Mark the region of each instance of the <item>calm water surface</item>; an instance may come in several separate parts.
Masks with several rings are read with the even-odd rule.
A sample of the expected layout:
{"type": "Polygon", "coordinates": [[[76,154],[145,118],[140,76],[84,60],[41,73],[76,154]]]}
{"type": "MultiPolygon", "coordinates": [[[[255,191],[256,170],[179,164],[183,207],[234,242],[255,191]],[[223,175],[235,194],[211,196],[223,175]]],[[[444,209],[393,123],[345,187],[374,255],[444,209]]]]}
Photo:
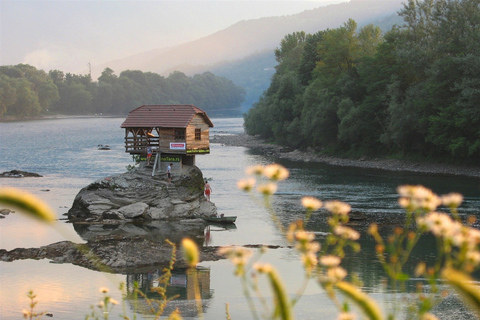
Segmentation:
{"type": "MultiPolygon", "coordinates": [[[[279,162],[289,168],[292,177],[280,185],[273,204],[284,226],[302,216],[299,200],[304,195],[315,196],[323,200],[338,199],[352,204],[353,210],[366,213],[369,221],[378,221],[387,228],[402,219],[403,213],[396,204],[396,187],[401,184],[422,184],[441,194],[453,191],[462,193],[465,197],[462,214],[480,216],[480,181],[472,178],[398,173],[374,170],[342,168],[325,165],[283,161],[243,148],[211,144],[211,155],[197,156],[197,165],[210,180],[213,190],[212,199],[221,214],[239,216],[234,228],[228,229],[211,226],[209,246],[258,244],[287,245],[267,213],[249,196],[236,189],[236,182],[244,176],[244,168],[251,165],[279,162]]],[[[124,153],[124,133],[120,128],[123,118],[83,118],[0,123],[0,172],[16,169],[40,173],[43,178],[1,179],[0,184],[21,188],[39,196],[49,203],[60,219],[54,228],[46,227],[19,214],[11,214],[0,221],[0,248],[9,250],[22,247],[38,247],[67,239],[79,243],[85,240],[63,219],[80,189],[95,180],[106,176],[125,172],[127,165],[133,164],[131,156],[124,153]],[[98,144],[109,145],[112,150],[98,150],[98,144]]],[[[101,296],[97,289],[102,286],[109,287],[114,298],[121,300],[117,287],[120,282],[130,283],[137,281],[146,288],[154,284],[158,271],[154,269],[136,274],[107,274],[68,264],[55,264],[45,260],[27,260],[11,262],[0,262],[0,319],[19,319],[21,310],[29,305],[25,293],[33,288],[39,300],[38,311],[51,311],[56,319],[83,319],[89,312],[90,306],[96,304],[101,296]]],[[[198,277],[202,284],[204,319],[225,319],[225,304],[229,304],[232,319],[252,319],[238,280],[234,277],[231,263],[227,261],[201,262],[198,277]]],[[[385,307],[400,297],[382,287],[383,272],[374,262],[373,243],[363,232],[365,228],[363,224],[356,227],[363,233],[361,240],[362,252],[348,255],[344,263],[349,272],[358,272],[365,283],[365,288],[385,307]]],[[[337,312],[323,292],[312,282],[295,308],[296,319],[335,319],[337,312]]],[[[289,249],[269,250],[261,261],[274,263],[282,276],[290,294],[294,295],[303,279],[298,257],[289,249]]],[[[187,285],[193,275],[180,271],[173,276],[172,292],[181,296],[171,305],[180,309],[185,319],[197,319],[187,285]]],[[[242,118],[223,119],[211,119],[215,125],[210,135],[243,132],[242,118]]],[[[470,315],[453,302],[441,305],[442,319],[467,319],[470,315]]],[[[312,217],[307,227],[321,235],[326,231],[325,214],[319,213],[312,217]]],[[[426,237],[415,254],[419,259],[433,256],[431,239],[426,237]]],[[[149,318],[142,304],[137,317],[149,318]]],[[[119,318],[120,307],[110,315],[112,319],[119,318]]],[[[129,301],[126,307],[131,316],[133,308],[129,301]]],[[[266,286],[262,283],[266,297],[271,297],[266,286]]],[[[416,299],[407,295],[401,299],[416,299]]]]}

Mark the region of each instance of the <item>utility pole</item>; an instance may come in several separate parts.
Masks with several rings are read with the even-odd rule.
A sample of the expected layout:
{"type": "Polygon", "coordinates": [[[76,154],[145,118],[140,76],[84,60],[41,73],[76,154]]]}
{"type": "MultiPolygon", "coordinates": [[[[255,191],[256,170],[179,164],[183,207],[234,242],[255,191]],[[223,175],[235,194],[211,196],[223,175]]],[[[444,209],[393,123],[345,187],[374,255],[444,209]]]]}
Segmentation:
{"type": "Polygon", "coordinates": [[[87,65],[89,69],[89,75],[90,79],[92,79],[91,72],[91,65],[90,61],[87,65]]]}

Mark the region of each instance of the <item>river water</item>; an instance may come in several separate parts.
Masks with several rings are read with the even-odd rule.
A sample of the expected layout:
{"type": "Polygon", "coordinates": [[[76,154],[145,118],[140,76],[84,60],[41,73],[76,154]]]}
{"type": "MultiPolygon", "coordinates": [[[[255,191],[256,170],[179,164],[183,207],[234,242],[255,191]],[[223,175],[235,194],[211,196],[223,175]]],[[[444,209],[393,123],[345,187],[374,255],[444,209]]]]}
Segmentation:
{"type": "MultiPolygon", "coordinates": [[[[303,280],[302,270],[296,254],[290,249],[266,210],[248,195],[237,189],[236,182],[244,176],[244,169],[252,165],[279,162],[290,170],[290,178],[279,185],[279,189],[272,204],[284,226],[303,216],[299,201],[303,195],[315,196],[323,200],[337,199],[349,203],[355,211],[365,213],[369,221],[377,221],[387,229],[402,220],[403,212],[397,205],[396,187],[401,184],[422,184],[441,195],[453,191],[462,193],[465,198],[460,214],[480,216],[480,182],[478,178],[456,177],[441,175],[400,173],[368,169],[343,168],[320,164],[284,161],[265,155],[258,151],[212,143],[210,155],[197,156],[197,165],[211,181],[213,192],[211,196],[220,213],[239,216],[233,228],[211,226],[207,245],[215,246],[232,245],[274,245],[282,248],[269,250],[259,261],[273,263],[282,277],[289,294],[295,294],[303,280]]],[[[7,249],[37,247],[65,240],[81,243],[85,240],[64,218],[79,190],[93,181],[110,175],[126,172],[126,166],[133,164],[132,157],[124,152],[124,132],[119,128],[124,118],[103,118],[99,117],[0,123],[0,172],[17,169],[42,174],[42,178],[0,179],[0,185],[18,187],[41,197],[55,210],[59,219],[53,229],[14,212],[0,221],[0,248],[7,249]],[[100,144],[110,146],[110,150],[97,150],[100,144]]],[[[28,307],[27,291],[32,290],[37,294],[37,311],[49,311],[57,319],[83,319],[100,299],[99,287],[108,287],[112,296],[121,301],[118,283],[137,281],[145,288],[155,285],[158,270],[154,269],[133,274],[107,274],[68,264],[57,264],[44,260],[25,260],[12,262],[0,262],[0,319],[21,319],[21,311],[28,307]]],[[[226,319],[226,303],[232,320],[251,319],[252,317],[239,281],[233,274],[234,269],[229,261],[200,262],[198,276],[201,285],[204,319],[226,319]]],[[[356,272],[364,282],[363,289],[371,294],[385,310],[396,302],[414,300],[415,296],[397,294],[386,289],[383,284],[384,274],[380,266],[375,263],[373,243],[365,233],[366,223],[355,226],[362,234],[361,240],[362,250],[358,253],[347,255],[344,264],[350,273],[356,272]]],[[[296,319],[336,319],[337,310],[316,283],[310,282],[295,309],[296,319]]],[[[173,275],[171,292],[181,295],[171,305],[170,310],[178,306],[184,319],[197,319],[191,295],[192,275],[180,270],[173,275]]],[[[243,133],[242,118],[214,118],[210,135],[243,133]]],[[[453,299],[447,300],[438,309],[442,319],[467,319],[472,316],[453,299]]],[[[307,227],[318,235],[320,240],[327,230],[324,213],[317,213],[312,218],[307,227]]],[[[434,255],[433,240],[425,236],[413,259],[431,259],[434,255]]],[[[141,300],[137,318],[151,318],[141,300]]],[[[118,319],[122,308],[116,305],[109,319],[118,319]]],[[[272,299],[267,284],[260,282],[265,298],[272,299]]],[[[133,303],[127,300],[126,313],[132,318],[133,303]]]]}

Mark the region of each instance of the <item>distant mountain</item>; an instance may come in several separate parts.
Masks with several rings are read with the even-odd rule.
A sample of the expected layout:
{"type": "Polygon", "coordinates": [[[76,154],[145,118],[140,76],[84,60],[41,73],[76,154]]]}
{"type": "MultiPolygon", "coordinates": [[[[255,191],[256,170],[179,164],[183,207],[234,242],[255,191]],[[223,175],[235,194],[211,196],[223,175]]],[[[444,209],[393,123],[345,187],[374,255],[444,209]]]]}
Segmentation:
{"type": "Polygon", "coordinates": [[[285,35],[298,31],[312,33],[329,28],[338,28],[350,18],[354,19],[360,26],[370,23],[374,23],[384,28],[397,22],[395,13],[402,7],[401,0],[352,0],[349,2],[330,5],[288,16],[262,18],[253,20],[241,21],[225,29],[203,38],[190,42],[172,47],[153,50],[110,62],[96,68],[100,73],[106,66],[117,72],[130,69],[155,72],[166,76],[176,70],[183,72],[188,75],[210,71],[215,74],[226,77],[235,83],[247,89],[247,104],[253,103],[268,86],[269,81],[274,72],[275,61],[273,52],[285,35]],[[390,19],[396,22],[389,23],[390,19]]]}

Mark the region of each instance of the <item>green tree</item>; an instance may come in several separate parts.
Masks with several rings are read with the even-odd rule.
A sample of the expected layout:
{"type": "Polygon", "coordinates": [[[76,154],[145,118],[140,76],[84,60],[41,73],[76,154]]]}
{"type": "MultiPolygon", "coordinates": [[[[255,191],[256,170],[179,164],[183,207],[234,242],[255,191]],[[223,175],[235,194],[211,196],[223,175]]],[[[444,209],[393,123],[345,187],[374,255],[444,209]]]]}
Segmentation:
{"type": "Polygon", "coordinates": [[[93,98],[91,93],[87,90],[86,86],[81,83],[73,83],[66,87],[63,93],[63,97],[62,102],[63,106],[62,111],[68,114],[88,114],[92,112],[91,106],[93,98]]]}
{"type": "Polygon", "coordinates": [[[453,157],[464,160],[473,160],[480,156],[480,113],[477,105],[480,100],[480,78],[478,72],[480,65],[480,8],[477,0],[408,0],[399,14],[404,20],[404,24],[393,28],[383,36],[379,28],[369,24],[358,31],[355,21],[349,20],[341,27],[316,33],[312,36],[298,33],[287,35],[275,51],[277,65],[269,87],[258,102],[245,116],[245,127],[248,134],[258,134],[270,140],[295,146],[311,146],[320,150],[360,153],[371,155],[390,153],[415,154],[434,157],[453,157]]]}
{"type": "Polygon", "coordinates": [[[96,113],[113,113],[114,107],[114,89],[112,84],[103,82],[99,82],[97,87],[95,96],[92,97],[92,104],[93,108],[96,113]]]}
{"type": "Polygon", "coordinates": [[[113,85],[117,79],[118,78],[114,73],[114,71],[110,68],[105,68],[98,80],[99,83],[107,83],[113,85]]]}
{"type": "Polygon", "coordinates": [[[478,53],[480,49],[480,9],[477,1],[467,0],[465,1],[452,1],[435,3],[432,20],[436,31],[432,36],[433,49],[436,59],[429,68],[427,84],[432,103],[432,111],[429,117],[429,130],[426,140],[436,147],[448,151],[452,156],[474,158],[480,156],[480,120],[478,103],[480,95],[480,81],[478,71],[480,60],[478,53]]]}
{"type": "Polygon", "coordinates": [[[115,95],[113,104],[115,109],[115,113],[118,114],[127,113],[131,110],[139,106],[143,105],[143,98],[141,92],[141,86],[137,83],[126,76],[120,75],[118,80],[114,88],[115,95]]]}
{"type": "Polygon", "coordinates": [[[280,47],[274,50],[275,56],[278,63],[282,63],[291,56],[292,52],[297,48],[299,44],[303,43],[306,39],[306,35],[303,31],[301,32],[295,32],[291,34],[286,35],[280,42],[280,47]]]}
{"type": "Polygon", "coordinates": [[[0,67],[0,75],[3,75],[4,83],[5,87],[1,89],[4,91],[6,101],[2,103],[2,107],[3,113],[25,117],[31,117],[36,116],[42,112],[47,110],[58,98],[58,90],[49,75],[42,70],[38,70],[32,66],[24,64],[20,64],[15,66],[4,66],[0,67]],[[15,88],[15,99],[12,98],[12,88],[15,88]]]}
{"type": "Polygon", "coordinates": [[[264,138],[269,139],[273,139],[274,135],[273,136],[271,113],[267,112],[267,108],[270,103],[271,98],[264,93],[260,98],[258,102],[253,105],[244,116],[244,127],[247,134],[252,135],[259,135],[264,138]]]}
{"type": "Polygon", "coordinates": [[[190,80],[184,73],[177,71],[172,72],[167,78],[167,84],[168,82],[167,90],[167,94],[170,100],[169,104],[170,103],[174,104],[183,103],[192,103],[190,97],[187,93],[190,84],[190,80]]]}
{"type": "Polygon", "coordinates": [[[305,86],[309,84],[313,77],[313,72],[315,69],[317,62],[321,60],[321,58],[318,49],[319,44],[323,39],[324,34],[329,31],[320,31],[312,35],[308,34],[306,35],[305,44],[302,56],[298,70],[298,74],[301,84],[305,86]]]}
{"type": "Polygon", "coordinates": [[[32,83],[25,78],[21,78],[15,80],[14,84],[16,93],[16,99],[14,103],[10,107],[6,114],[14,115],[20,117],[30,117],[35,116],[39,114],[41,110],[40,104],[38,98],[38,96],[32,87],[32,83]]]}
{"type": "Polygon", "coordinates": [[[65,73],[59,70],[50,70],[49,72],[49,76],[52,80],[55,85],[57,85],[63,83],[65,80],[65,73]]]}
{"type": "Polygon", "coordinates": [[[4,116],[10,108],[10,106],[14,104],[16,100],[16,91],[15,87],[14,80],[5,75],[0,73],[0,118],[4,116]]]}
{"type": "Polygon", "coordinates": [[[147,83],[147,89],[150,93],[149,95],[149,99],[147,103],[152,104],[159,104],[164,102],[168,98],[165,91],[167,87],[166,79],[160,75],[155,73],[147,72],[145,75],[147,83]]]}
{"type": "Polygon", "coordinates": [[[359,50],[358,39],[356,36],[356,31],[357,25],[355,21],[350,19],[342,27],[325,32],[323,39],[319,44],[318,48],[320,59],[317,63],[315,71],[315,77],[323,81],[325,86],[330,88],[334,88],[336,83],[343,73],[354,67],[359,55],[359,50]]]}
{"type": "Polygon", "coordinates": [[[308,145],[319,150],[334,149],[337,143],[339,119],[337,113],[338,98],[330,91],[324,87],[322,81],[316,79],[306,89],[304,95],[304,107],[301,113],[302,133],[308,143],[308,145]]]}
{"type": "Polygon", "coordinates": [[[58,88],[53,82],[49,81],[50,82],[45,82],[40,85],[39,86],[37,90],[38,90],[38,97],[41,109],[46,111],[47,110],[59,99],[59,95],[58,88]]]}

